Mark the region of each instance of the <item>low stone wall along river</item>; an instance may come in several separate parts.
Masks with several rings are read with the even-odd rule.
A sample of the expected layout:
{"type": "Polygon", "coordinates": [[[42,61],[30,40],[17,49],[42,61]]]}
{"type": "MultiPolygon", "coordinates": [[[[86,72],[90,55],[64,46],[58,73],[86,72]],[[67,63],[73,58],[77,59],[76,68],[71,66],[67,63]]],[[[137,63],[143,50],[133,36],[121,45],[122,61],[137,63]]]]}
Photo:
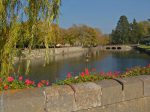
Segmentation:
{"type": "Polygon", "coordinates": [[[150,112],[150,76],[143,76],[145,75],[141,76],[126,78],[110,80],[106,80],[95,82],[91,82],[83,83],[68,85],[56,86],[52,86],[44,88],[40,88],[21,90],[12,90],[0,93],[0,112],[150,112]]]}

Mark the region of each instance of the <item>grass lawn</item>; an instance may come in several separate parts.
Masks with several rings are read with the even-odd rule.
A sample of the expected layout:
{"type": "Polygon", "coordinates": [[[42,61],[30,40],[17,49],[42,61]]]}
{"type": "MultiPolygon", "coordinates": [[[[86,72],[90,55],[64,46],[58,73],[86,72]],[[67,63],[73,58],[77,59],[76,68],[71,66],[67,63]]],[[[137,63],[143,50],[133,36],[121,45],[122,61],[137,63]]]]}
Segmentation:
{"type": "Polygon", "coordinates": [[[148,50],[150,50],[150,46],[146,45],[140,45],[137,47],[142,48],[148,50]]]}

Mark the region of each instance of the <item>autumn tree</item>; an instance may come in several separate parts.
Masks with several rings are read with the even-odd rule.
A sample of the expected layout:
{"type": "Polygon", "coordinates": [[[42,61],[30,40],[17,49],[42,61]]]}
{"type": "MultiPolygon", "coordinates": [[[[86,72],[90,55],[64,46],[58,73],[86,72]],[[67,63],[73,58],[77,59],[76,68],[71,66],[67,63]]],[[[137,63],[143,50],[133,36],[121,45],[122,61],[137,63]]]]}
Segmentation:
{"type": "Polygon", "coordinates": [[[139,28],[141,33],[141,37],[144,37],[150,35],[150,21],[142,21],[138,23],[139,28]]]}
{"type": "Polygon", "coordinates": [[[93,28],[89,26],[85,25],[73,25],[73,26],[67,29],[63,30],[65,32],[63,38],[65,43],[69,43],[71,45],[90,46],[95,46],[99,44],[100,38],[102,34],[100,30],[96,28],[93,28]]]}

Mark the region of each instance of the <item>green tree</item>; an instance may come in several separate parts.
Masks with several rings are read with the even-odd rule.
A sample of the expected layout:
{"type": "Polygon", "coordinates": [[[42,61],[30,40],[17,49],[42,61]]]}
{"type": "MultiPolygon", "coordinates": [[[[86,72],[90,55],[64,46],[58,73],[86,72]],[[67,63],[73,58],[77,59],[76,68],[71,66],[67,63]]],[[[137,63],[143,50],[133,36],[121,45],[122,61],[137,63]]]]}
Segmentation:
{"type": "Polygon", "coordinates": [[[135,20],[134,18],[133,23],[131,23],[131,29],[130,42],[135,44],[139,42],[141,37],[141,33],[142,33],[140,30],[138,23],[136,22],[136,18],[135,20]]]}
{"type": "Polygon", "coordinates": [[[121,16],[117,24],[116,29],[112,31],[112,36],[111,34],[112,39],[112,43],[115,44],[128,44],[129,43],[130,33],[130,25],[126,16],[121,16]]]}

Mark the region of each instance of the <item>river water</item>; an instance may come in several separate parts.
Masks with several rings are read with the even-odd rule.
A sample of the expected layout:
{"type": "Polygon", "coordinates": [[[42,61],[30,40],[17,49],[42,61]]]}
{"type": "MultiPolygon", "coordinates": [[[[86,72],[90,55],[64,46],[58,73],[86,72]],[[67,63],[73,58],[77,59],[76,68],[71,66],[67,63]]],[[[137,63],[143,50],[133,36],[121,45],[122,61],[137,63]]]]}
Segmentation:
{"type": "Polygon", "coordinates": [[[98,53],[89,53],[88,59],[83,53],[76,53],[68,55],[59,55],[54,57],[50,57],[50,62],[48,65],[44,66],[45,61],[42,59],[34,59],[30,61],[29,72],[27,73],[25,73],[27,64],[29,61],[30,60],[23,60],[19,63],[16,64],[16,66],[20,65],[20,74],[27,78],[37,81],[44,79],[45,80],[49,80],[50,82],[51,83],[56,81],[57,80],[63,79],[66,77],[67,73],[71,72],[73,74],[78,74],[82,72],[86,68],[91,69],[89,70],[96,69],[97,72],[102,72],[102,71],[106,72],[113,71],[118,71],[122,72],[126,70],[126,68],[129,68],[137,66],[145,66],[149,64],[150,62],[150,56],[144,53],[140,53],[139,51],[132,50],[134,51],[118,52],[108,52],[101,51],[98,53]]]}

